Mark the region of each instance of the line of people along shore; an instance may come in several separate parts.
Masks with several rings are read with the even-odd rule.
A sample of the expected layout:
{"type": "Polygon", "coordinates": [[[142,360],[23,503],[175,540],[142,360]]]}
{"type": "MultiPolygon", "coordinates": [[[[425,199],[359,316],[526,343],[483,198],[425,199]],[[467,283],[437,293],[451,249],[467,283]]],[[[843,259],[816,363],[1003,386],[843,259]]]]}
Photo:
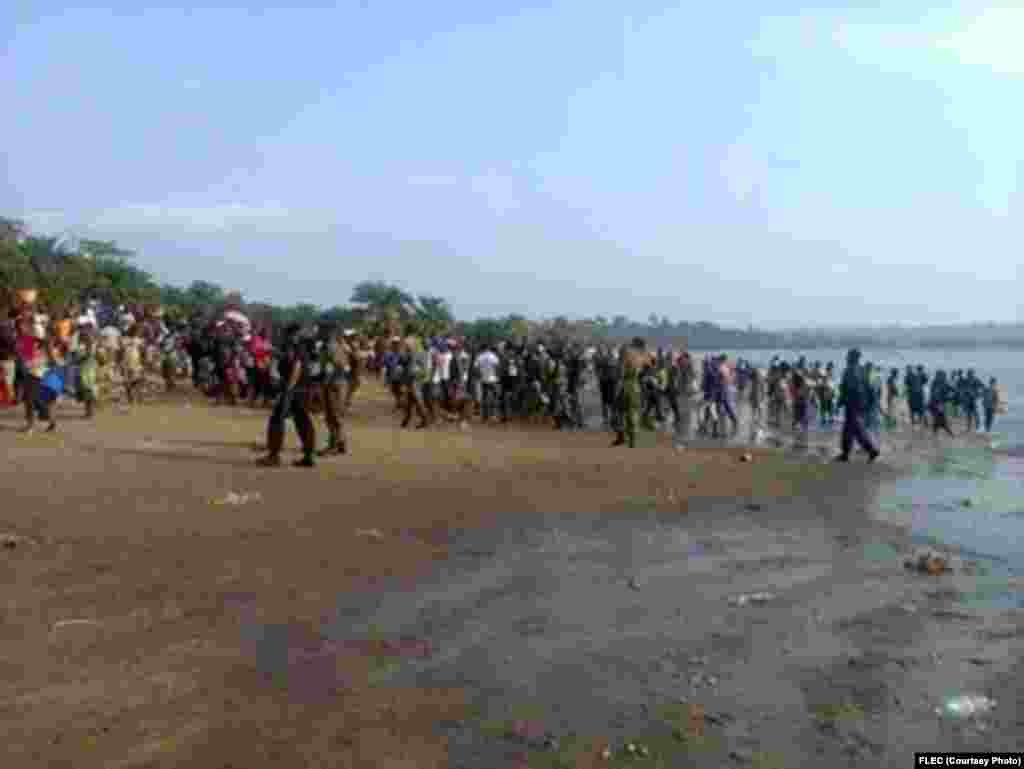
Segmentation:
{"type": "Polygon", "coordinates": [[[904,424],[954,435],[949,419],[963,417],[964,431],[992,430],[996,416],[1007,406],[996,378],[984,382],[973,369],[927,372],[923,364],[885,371],[852,349],[840,377],[833,362],[773,358],[763,366],[741,359],[664,349],[648,350],[643,338],[621,345],[416,337],[371,338],[326,322],[310,329],[294,324],[274,334],[271,329],[251,326],[244,317],[220,316],[178,323],[140,307],[104,307],[95,302],[82,306],[68,306],[49,314],[15,309],[0,325],[0,403],[25,405],[26,431],[42,419],[52,431],[58,426],[52,403],[62,396],[77,399],[90,419],[104,403],[139,404],[160,380],[172,392],[183,378],[218,404],[272,407],[268,436],[268,463],[278,463],[285,419],[293,419],[304,442],[304,464],[312,464],[314,456],[348,451],[343,422],[364,376],[377,376],[391,389],[401,428],[425,429],[441,423],[527,422],[565,430],[583,429],[599,402],[601,425],[615,434],[614,446],[636,446],[637,432],[671,422],[677,439],[728,437],[739,431],[739,411],[748,412],[750,425],[807,433],[815,423],[828,429],[844,414],[840,459],[848,459],[852,444],[859,444],[872,460],[877,456],[880,431],[904,424]],[[323,411],[328,430],[327,448],[316,451],[311,412],[323,411]]]}

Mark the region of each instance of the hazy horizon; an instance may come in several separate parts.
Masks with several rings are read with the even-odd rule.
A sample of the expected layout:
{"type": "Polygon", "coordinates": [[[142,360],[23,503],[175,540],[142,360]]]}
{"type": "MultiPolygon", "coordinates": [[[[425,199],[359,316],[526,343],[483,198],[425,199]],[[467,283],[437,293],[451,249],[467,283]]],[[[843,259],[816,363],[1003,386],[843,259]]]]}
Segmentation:
{"type": "Polygon", "coordinates": [[[940,13],[914,1],[878,11],[849,5],[813,10],[778,1],[757,6],[760,13],[637,0],[630,15],[582,2],[415,5],[366,1],[344,7],[147,10],[122,0],[106,11],[36,0],[0,12],[8,22],[0,78],[12,106],[0,129],[6,172],[0,190],[0,214],[23,218],[37,231],[116,239],[161,280],[182,284],[199,278],[242,290],[250,300],[343,305],[357,282],[376,278],[449,299],[458,316],[657,316],[771,330],[805,327],[1020,322],[1020,185],[1024,10],[963,3],[940,13]]]}

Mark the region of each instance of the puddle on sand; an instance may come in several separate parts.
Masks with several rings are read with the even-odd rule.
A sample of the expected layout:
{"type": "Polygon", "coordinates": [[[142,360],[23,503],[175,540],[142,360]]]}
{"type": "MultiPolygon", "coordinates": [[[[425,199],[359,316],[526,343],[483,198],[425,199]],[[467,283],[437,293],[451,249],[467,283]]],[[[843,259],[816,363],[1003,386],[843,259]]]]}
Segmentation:
{"type": "Polygon", "coordinates": [[[982,570],[974,588],[965,591],[963,601],[979,608],[1017,608],[1019,604],[1008,582],[1009,577],[1024,574],[1024,515],[1019,515],[1024,484],[1024,463],[1008,461],[995,456],[991,450],[983,447],[955,447],[918,462],[911,476],[882,484],[875,513],[878,518],[908,528],[915,543],[951,547],[968,560],[977,561],[982,570]]]}

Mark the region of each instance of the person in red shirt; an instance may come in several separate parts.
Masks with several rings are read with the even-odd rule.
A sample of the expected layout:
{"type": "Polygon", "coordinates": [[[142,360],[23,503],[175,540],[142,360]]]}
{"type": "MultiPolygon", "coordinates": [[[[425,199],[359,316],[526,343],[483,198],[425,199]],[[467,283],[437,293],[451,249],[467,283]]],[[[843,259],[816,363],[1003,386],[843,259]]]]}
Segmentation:
{"type": "Polygon", "coordinates": [[[57,427],[56,422],[51,413],[50,405],[44,396],[42,381],[47,369],[49,360],[45,339],[38,337],[31,316],[23,316],[18,320],[17,353],[25,373],[24,377],[23,392],[26,422],[23,432],[30,433],[34,431],[36,417],[48,421],[47,432],[54,432],[57,427]]]}
{"type": "Polygon", "coordinates": [[[256,401],[260,397],[264,406],[269,406],[271,402],[270,366],[272,354],[272,348],[266,337],[266,331],[258,328],[252,335],[248,344],[249,353],[253,361],[253,379],[250,390],[250,406],[255,407],[256,401]]]}

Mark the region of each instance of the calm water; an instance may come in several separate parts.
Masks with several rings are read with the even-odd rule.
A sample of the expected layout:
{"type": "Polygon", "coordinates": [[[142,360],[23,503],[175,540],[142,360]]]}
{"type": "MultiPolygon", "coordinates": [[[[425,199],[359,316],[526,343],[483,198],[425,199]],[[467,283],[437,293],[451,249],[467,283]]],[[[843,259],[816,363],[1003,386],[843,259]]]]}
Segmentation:
{"type": "MultiPolygon", "coordinates": [[[[1024,407],[1024,354],[1001,350],[905,350],[865,348],[863,357],[885,368],[922,364],[930,374],[938,369],[973,368],[984,381],[995,375],[1009,399],[1009,413],[997,417],[991,441],[976,439],[970,441],[942,439],[936,443],[921,441],[925,449],[902,447],[914,454],[913,471],[908,478],[884,485],[879,491],[878,516],[908,526],[920,540],[948,543],[986,561],[992,574],[979,580],[978,597],[1017,604],[1017,597],[1006,594],[1004,579],[1000,588],[1000,575],[1024,573],[1024,407]]],[[[846,350],[824,350],[734,351],[730,354],[766,364],[774,354],[791,361],[803,354],[810,360],[834,361],[839,370],[844,365],[846,350]]]]}

